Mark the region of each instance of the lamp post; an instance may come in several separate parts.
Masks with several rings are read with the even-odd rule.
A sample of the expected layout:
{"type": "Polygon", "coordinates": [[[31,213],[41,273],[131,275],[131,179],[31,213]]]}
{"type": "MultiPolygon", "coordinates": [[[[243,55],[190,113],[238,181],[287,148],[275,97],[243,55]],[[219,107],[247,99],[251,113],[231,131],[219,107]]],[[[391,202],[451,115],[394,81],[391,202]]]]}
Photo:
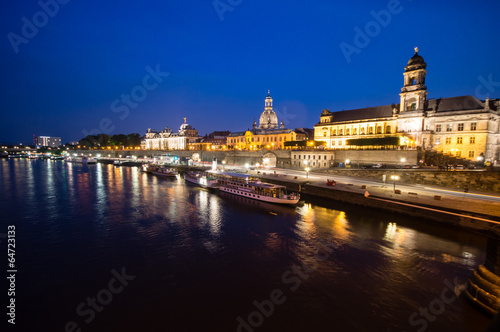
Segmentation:
{"type": "Polygon", "coordinates": [[[395,181],[394,182],[394,186],[393,188],[394,194],[396,189],[395,187],[396,181],[399,180],[399,176],[395,175],[391,175],[391,180],[395,181]]]}
{"type": "Polygon", "coordinates": [[[307,166],[305,169],[307,176],[308,179],[308,174],[310,170],[309,166],[308,168],[307,166]]]}

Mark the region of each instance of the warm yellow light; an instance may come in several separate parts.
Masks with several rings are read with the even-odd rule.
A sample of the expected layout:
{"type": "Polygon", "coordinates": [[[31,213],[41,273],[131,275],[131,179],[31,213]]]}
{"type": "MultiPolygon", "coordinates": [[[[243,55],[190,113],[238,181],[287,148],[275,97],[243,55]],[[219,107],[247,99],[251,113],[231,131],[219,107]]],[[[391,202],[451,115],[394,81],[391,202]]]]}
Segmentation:
{"type": "Polygon", "coordinates": [[[307,166],[305,169],[306,172],[309,172],[310,170],[309,166],[308,168],[307,166]]]}

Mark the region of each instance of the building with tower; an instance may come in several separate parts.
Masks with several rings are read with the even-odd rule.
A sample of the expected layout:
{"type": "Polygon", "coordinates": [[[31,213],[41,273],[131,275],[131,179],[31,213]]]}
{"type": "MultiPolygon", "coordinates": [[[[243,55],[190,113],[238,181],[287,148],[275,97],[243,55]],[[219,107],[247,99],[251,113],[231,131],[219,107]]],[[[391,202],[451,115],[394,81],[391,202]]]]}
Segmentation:
{"type": "Polygon", "coordinates": [[[144,139],[141,143],[141,149],[160,150],[182,150],[187,149],[189,144],[197,142],[200,138],[198,135],[198,131],[190,125],[186,123],[186,118],[184,118],[184,123],[180,127],[178,133],[173,133],[171,129],[167,126],[163,131],[159,131],[149,128],[146,133],[144,139]]]}
{"type": "Polygon", "coordinates": [[[265,102],[265,107],[259,119],[259,126],[254,119],[254,121],[251,130],[231,133],[227,138],[227,144],[228,148],[240,150],[279,149],[285,149],[285,142],[305,140],[308,136],[302,131],[297,131],[285,128],[283,118],[280,125],[279,124],[277,115],[273,108],[273,100],[269,90],[265,102]]]}
{"type": "Polygon", "coordinates": [[[473,96],[464,96],[447,98],[429,99],[426,84],[427,65],[422,56],[418,55],[418,48],[415,48],[415,53],[404,68],[404,80],[400,95],[399,104],[395,104],[359,109],[332,112],[326,108],[320,115],[320,122],[315,125],[315,140],[324,141],[326,149],[419,149],[441,153],[456,157],[472,160],[498,161],[500,152],[500,99],[487,99],[481,100],[473,96]]]}

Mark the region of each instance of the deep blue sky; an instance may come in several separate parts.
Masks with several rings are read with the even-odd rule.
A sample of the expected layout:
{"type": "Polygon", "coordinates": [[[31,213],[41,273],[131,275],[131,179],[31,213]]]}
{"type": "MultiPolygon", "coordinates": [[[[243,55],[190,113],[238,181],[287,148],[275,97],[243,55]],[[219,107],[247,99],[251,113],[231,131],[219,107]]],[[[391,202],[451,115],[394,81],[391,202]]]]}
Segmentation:
{"type": "MultiPolygon", "coordinates": [[[[481,77],[500,83],[500,1],[416,1],[402,0],[390,16],[390,22],[372,32],[373,37],[347,60],[340,47],[341,42],[355,46],[355,26],[364,31],[367,26],[377,29],[371,11],[387,10],[395,1],[350,1],[334,2],[330,0],[292,1],[266,1],[232,0],[232,11],[225,11],[221,21],[212,1],[139,1],[113,2],[105,0],[68,1],[46,23],[36,0],[2,1],[0,8],[1,108],[0,142],[31,143],[33,134],[61,136],[64,143],[82,138],[84,130],[98,129],[100,122],[107,134],[138,132],[143,135],[148,127],[161,129],[167,125],[176,131],[185,117],[203,135],[215,130],[246,131],[263,110],[267,89],[271,91],[280,120],[285,113],[287,127],[313,127],[323,109],[339,110],[398,103],[404,67],[417,46],[428,65],[427,84],[430,98],[475,94],[481,77]],[[154,88],[154,80],[147,81],[151,90],[127,115],[123,111],[113,112],[112,105],[123,94],[140,93],[148,67],[170,73],[154,88]],[[31,23],[34,16],[40,26],[37,33],[18,44],[16,53],[11,41],[13,34],[23,37],[23,16],[31,23]]],[[[500,84],[479,91],[500,98],[500,84]]],[[[34,33],[25,27],[24,33],[34,33]]]]}

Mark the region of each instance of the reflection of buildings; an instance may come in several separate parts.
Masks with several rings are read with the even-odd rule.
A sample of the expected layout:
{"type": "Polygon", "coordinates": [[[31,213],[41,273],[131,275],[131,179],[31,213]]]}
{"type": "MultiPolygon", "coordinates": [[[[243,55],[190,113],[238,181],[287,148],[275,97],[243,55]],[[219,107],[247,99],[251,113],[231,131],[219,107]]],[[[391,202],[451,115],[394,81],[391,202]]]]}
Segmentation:
{"type": "Polygon", "coordinates": [[[302,131],[297,131],[285,128],[284,121],[282,120],[280,125],[278,125],[278,118],[273,109],[273,100],[269,92],[265,100],[265,108],[260,117],[258,128],[255,121],[254,121],[252,130],[231,133],[227,138],[227,146],[233,148],[243,150],[257,150],[262,148],[271,149],[285,149],[285,142],[295,141],[299,141],[307,139],[306,134],[302,131]]]}
{"type": "Polygon", "coordinates": [[[171,129],[167,127],[162,131],[158,132],[157,130],[148,129],[146,133],[145,138],[141,143],[141,149],[166,150],[181,150],[187,149],[189,144],[197,142],[199,139],[197,130],[190,125],[186,123],[186,118],[184,118],[184,123],[180,127],[178,133],[173,133],[171,129]]]}
{"type": "Polygon", "coordinates": [[[59,137],[39,136],[35,136],[34,141],[35,146],[40,147],[51,147],[56,148],[60,146],[61,144],[61,138],[59,137]]]}
{"type": "Polygon", "coordinates": [[[468,159],[475,159],[482,154],[490,161],[499,159],[500,135],[499,131],[500,113],[500,99],[482,100],[472,96],[432,99],[427,99],[427,88],[425,84],[426,73],[426,64],[416,48],[414,56],[409,60],[404,73],[404,84],[400,94],[400,103],[396,104],[344,111],[332,112],[326,109],[322,112],[319,123],[315,125],[315,140],[326,142],[326,147],[332,149],[359,149],[365,146],[384,148],[396,148],[402,145],[408,148],[421,148],[427,150],[433,150],[468,159]]]}

